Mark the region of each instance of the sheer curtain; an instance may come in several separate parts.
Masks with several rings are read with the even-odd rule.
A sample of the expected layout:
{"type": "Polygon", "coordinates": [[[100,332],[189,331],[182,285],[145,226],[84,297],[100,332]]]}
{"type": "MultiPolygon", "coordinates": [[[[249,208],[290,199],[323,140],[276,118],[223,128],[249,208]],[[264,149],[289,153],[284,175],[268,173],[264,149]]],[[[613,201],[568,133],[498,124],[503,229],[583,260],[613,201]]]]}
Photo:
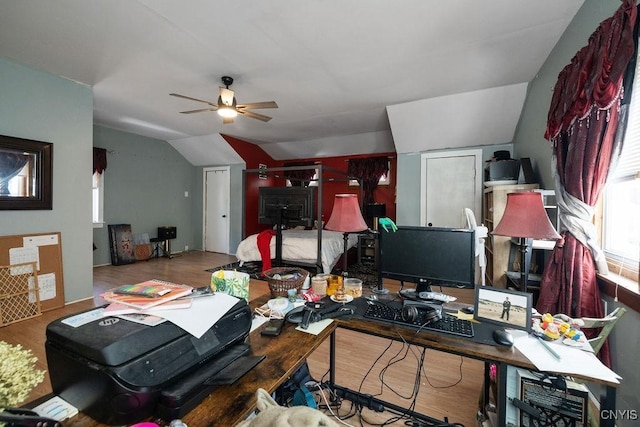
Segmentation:
{"type": "MultiPolygon", "coordinates": [[[[625,112],[621,110],[624,93],[623,80],[627,66],[634,54],[634,33],[637,11],[634,0],[625,0],[612,17],[602,22],[590,37],[588,45],[581,49],[559,75],[552,98],[545,137],[552,142],[555,189],[560,215],[559,233],[563,236],[556,246],[544,270],[537,310],[541,312],[564,313],[572,317],[600,317],[604,315],[596,280],[596,269],[605,274],[608,270],[597,240],[596,228],[593,224],[594,207],[600,197],[612,159],[617,135],[624,130],[625,112]]],[[[600,353],[603,361],[609,365],[608,348],[600,353]]]]}

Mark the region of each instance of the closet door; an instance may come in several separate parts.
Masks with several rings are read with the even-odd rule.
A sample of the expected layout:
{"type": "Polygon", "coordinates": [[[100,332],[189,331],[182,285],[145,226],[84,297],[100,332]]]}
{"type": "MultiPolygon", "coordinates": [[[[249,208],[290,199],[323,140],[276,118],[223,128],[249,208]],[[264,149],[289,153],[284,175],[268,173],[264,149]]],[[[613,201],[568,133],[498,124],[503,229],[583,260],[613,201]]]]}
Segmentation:
{"type": "Polygon", "coordinates": [[[463,211],[465,207],[473,210],[477,221],[480,221],[482,197],[482,150],[460,150],[453,151],[422,154],[421,177],[421,226],[451,227],[467,227],[463,211]]]}
{"type": "Polygon", "coordinates": [[[204,242],[203,246],[205,251],[229,254],[229,213],[230,191],[230,171],[228,167],[220,168],[206,168],[203,170],[204,208],[204,222],[203,226],[204,234],[204,242]]]}

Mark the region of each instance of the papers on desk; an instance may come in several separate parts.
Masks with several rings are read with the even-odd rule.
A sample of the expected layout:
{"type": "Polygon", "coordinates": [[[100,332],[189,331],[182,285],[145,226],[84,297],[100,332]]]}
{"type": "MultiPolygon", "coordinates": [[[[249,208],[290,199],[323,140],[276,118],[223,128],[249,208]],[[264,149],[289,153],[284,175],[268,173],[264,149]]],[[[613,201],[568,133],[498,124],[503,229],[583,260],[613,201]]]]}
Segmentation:
{"type": "Polygon", "coordinates": [[[621,377],[607,367],[590,351],[586,351],[580,348],[571,347],[560,343],[547,343],[559,357],[558,359],[550,352],[545,347],[538,338],[523,331],[519,331],[511,330],[514,340],[514,346],[535,365],[538,370],[559,373],[569,375],[582,375],[618,384],[621,377]]]}
{"type": "MultiPolygon", "coordinates": [[[[240,299],[224,293],[216,293],[209,296],[198,298],[194,298],[187,300],[186,308],[179,308],[170,305],[165,309],[160,305],[144,311],[134,310],[120,313],[117,315],[126,314],[151,315],[151,317],[165,319],[176,325],[197,338],[199,338],[229,311],[240,299]]],[[[117,310],[108,311],[110,306],[104,309],[100,309],[98,316],[112,316],[117,310]]],[[[141,319],[137,322],[153,325],[149,323],[142,322],[141,319]]]]}
{"type": "Polygon", "coordinates": [[[178,326],[197,338],[199,338],[229,311],[240,299],[224,293],[216,293],[211,296],[193,299],[191,307],[187,309],[173,309],[163,310],[157,309],[153,310],[153,315],[164,318],[178,326]]]}

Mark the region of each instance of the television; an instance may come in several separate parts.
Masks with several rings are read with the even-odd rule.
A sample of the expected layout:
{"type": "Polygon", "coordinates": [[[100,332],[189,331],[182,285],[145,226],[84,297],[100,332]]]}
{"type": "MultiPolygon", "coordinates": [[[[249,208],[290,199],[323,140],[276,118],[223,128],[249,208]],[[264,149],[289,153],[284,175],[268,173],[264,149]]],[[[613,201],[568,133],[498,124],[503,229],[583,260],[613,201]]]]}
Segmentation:
{"type": "Polygon", "coordinates": [[[379,236],[380,254],[380,284],[383,277],[416,284],[416,293],[431,291],[431,286],[439,286],[463,288],[475,288],[475,233],[473,229],[409,226],[398,226],[395,232],[381,231],[379,236]]]}
{"type": "Polygon", "coordinates": [[[295,226],[302,225],[306,227],[312,227],[315,216],[316,187],[259,187],[258,196],[258,223],[263,224],[277,224],[287,226],[295,226]]]}

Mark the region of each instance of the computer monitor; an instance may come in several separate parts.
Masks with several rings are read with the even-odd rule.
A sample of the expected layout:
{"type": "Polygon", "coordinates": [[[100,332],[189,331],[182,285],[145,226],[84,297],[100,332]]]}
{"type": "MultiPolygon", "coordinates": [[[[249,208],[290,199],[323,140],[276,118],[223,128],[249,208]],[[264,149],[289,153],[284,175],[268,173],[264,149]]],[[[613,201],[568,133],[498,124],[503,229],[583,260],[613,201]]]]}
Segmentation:
{"type": "Polygon", "coordinates": [[[416,283],[416,293],[430,291],[432,286],[444,286],[462,288],[475,288],[475,241],[474,230],[470,229],[411,226],[398,226],[396,231],[381,231],[379,236],[380,254],[380,284],[383,278],[395,279],[404,282],[416,283]]]}

